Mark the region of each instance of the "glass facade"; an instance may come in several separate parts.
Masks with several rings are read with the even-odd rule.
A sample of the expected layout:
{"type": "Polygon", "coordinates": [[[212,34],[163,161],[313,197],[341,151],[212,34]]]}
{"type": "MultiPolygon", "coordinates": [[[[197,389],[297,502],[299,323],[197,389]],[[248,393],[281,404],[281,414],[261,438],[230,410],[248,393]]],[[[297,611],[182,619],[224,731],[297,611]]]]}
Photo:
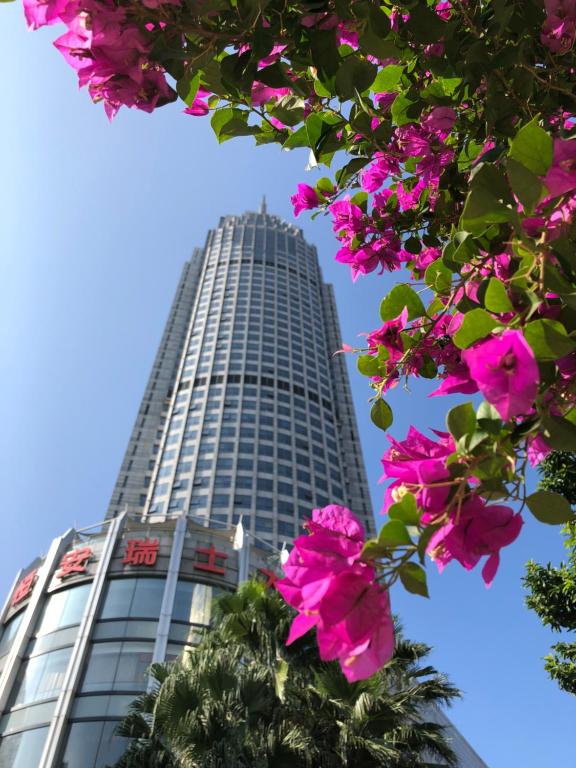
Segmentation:
{"type": "MultiPolygon", "coordinates": [[[[363,518],[368,529],[374,527],[345,366],[332,355],[341,346],[332,292],[323,282],[315,248],[307,243],[299,229],[263,212],[224,217],[186,269],[195,291],[186,328],[181,324],[177,344],[181,360],[156,423],[156,439],[148,445],[152,469],[146,479],[144,514],[157,516],[183,512],[218,527],[235,523],[242,514],[244,526],[256,539],[275,546],[294,537],[312,508],[330,503],[349,505],[363,518]]],[[[110,507],[110,515],[118,511],[124,489],[139,481],[124,463],[110,507]]],[[[133,432],[134,446],[144,451],[140,427],[133,432]]]]}
{"type": "Polygon", "coordinates": [[[48,727],[43,727],[22,732],[9,736],[3,737],[0,743],[0,768],[34,768],[39,765],[40,759],[48,731],[48,727]]]}
{"type": "Polygon", "coordinates": [[[165,582],[165,579],[147,578],[127,578],[118,579],[108,582],[103,604],[100,615],[101,620],[132,617],[137,618],[158,618],[160,611],[165,582]]]}
{"type": "Polygon", "coordinates": [[[114,733],[118,722],[102,722],[93,722],[73,723],[69,729],[65,751],[59,768],[107,768],[112,765],[121,757],[127,746],[129,739],[121,738],[114,733]]]}

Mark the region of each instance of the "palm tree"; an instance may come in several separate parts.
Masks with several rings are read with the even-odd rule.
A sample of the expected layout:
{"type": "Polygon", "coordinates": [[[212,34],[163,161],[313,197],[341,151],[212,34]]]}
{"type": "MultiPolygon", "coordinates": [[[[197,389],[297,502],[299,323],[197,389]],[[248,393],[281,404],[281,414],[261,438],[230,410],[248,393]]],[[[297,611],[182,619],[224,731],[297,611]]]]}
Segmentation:
{"type": "Polygon", "coordinates": [[[337,664],[320,662],[313,637],[306,636],[287,648],[284,643],[293,614],[278,594],[253,581],[217,601],[214,623],[198,647],[186,652],[180,661],[170,666],[154,665],[152,671],[157,688],[136,700],[119,733],[136,739],[115,768],[295,768],[409,768],[457,764],[442,727],[422,716],[428,706],[450,703],[460,693],[430,666],[421,666],[430,649],[424,645],[403,640],[399,631],[395,655],[382,671],[368,680],[348,684],[337,664]]]}

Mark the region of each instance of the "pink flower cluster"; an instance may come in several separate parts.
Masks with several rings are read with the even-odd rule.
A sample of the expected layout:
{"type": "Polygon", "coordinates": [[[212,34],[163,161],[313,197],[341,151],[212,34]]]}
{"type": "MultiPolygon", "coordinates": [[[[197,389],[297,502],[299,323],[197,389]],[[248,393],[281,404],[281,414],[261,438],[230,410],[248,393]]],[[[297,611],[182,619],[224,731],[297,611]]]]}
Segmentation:
{"type": "Polygon", "coordinates": [[[376,355],[383,346],[388,355],[384,365],[387,377],[382,391],[396,384],[402,375],[419,375],[430,359],[440,370],[442,382],[432,395],[444,395],[456,393],[471,394],[480,391],[486,400],[493,405],[505,421],[531,413],[538,391],[540,376],[534,354],[520,330],[507,329],[484,339],[464,350],[457,349],[452,339],[462,323],[463,316],[459,314],[454,316],[447,315],[428,321],[418,320],[408,325],[408,313],[406,309],[397,318],[386,322],[378,329],[368,334],[367,339],[370,352],[376,355]],[[417,339],[430,324],[429,332],[415,348],[406,354],[402,333],[417,339]]]}
{"type": "MultiPolygon", "coordinates": [[[[55,41],[55,45],[70,65],[77,71],[80,86],[87,86],[93,102],[103,101],[107,115],[111,120],[122,105],[150,112],[157,107],[174,100],[177,95],[166,81],[164,69],[149,57],[153,41],[152,34],[129,18],[126,8],[119,5],[112,0],[24,0],[25,13],[29,28],[36,29],[41,26],[62,22],[69,30],[55,41]]],[[[179,3],[179,0],[147,0],[142,4],[152,9],[164,2],[179,3]]]]}
{"type": "Polygon", "coordinates": [[[425,525],[441,523],[439,529],[433,534],[427,547],[427,553],[436,563],[440,571],[452,560],[456,560],[468,570],[474,569],[483,556],[488,557],[481,572],[486,586],[490,586],[498,569],[501,549],[510,544],[518,537],[523,523],[520,513],[515,515],[511,507],[488,504],[471,490],[461,503],[450,503],[454,488],[447,464],[448,457],[454,452],[455,446],[452,437],[445,433],[437,433],[439,442],[432,441],[411,426],[407,438],[401,442],[389,437],[392,447],[387,451],[382,460],[384,471],[383,479],[396,478],[386,491],[385,509],[401,499],[406,492],[413,493],[422,512],[421,522],[425,525]]]}
{"type": "Polygon", "coordinates": [[[375,569],[360,560],[364,542],[364,531],[361,524],[348,508],[333,505],[313,510],[312,519],[306,525],[309,534],[297,538],[284,569],[285,577],[276,583],[277,588],[287,602],[300,612],[292,624],[288,640],[288,645],[315,627],[321,660],[338,660],[345,676],[350,682],[369,677],[384,665],[392,655],[394,647],[394,633],[388,592],[375,583],[375,569]]]}
{"type": "Polygon", "coordinates": [[[576,212],[576,139],[554,139],[553,159],[552,164],[545,176],[541,179],[549,193],[537,208],[534,216],[523,219],[523,226],[530,235],[536,239],[543,237],[547,242],[551,242],[565,234],[572,223],[576,212]]]}
{"type": "Polygon", "coordinates": [[[403,248],[398,233],[397,221],[400,213],[417,207],[425,197],[429,208],[433,210],[438,194],[441,175],[454,158],[454,150],[445,143],[456,120],[456,112],[450,107],[436,107],[417,124],[411,123],[395,129],[388,152],[376,152],[374,162],[360,174],[364,192],[374,193],[372,213],[366,216],[361,208],[347,199],[335,202],[330,207],[333,219],[333,229],[342,245],[336,256],[337,261],[350,265],[354,279],[379,267],[392,271],[399,268],[412,257],[403,248]],[[414,174],[409,174],[404,165],[409,161],[416,161],[414,174]],[[390,179],[393,185],[378,192],[390,179]]]}
{"type": "Polygon", "coordinates": [[[556,54],[561,55],[570,51],[576,38],[576,0],[544,0],[547,17],[543,25],[540,38],[543,45],[556,54]]]}

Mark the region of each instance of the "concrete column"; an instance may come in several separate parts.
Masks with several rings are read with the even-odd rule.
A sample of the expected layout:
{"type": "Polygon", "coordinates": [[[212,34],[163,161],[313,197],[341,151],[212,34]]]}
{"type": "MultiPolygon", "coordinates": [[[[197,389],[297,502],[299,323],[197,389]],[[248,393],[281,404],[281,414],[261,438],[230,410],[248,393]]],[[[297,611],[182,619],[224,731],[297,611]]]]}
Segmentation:
{"type": "Polygon", "coordinates": [[[110,521],[106,537],[80,626],[60,694],[58,698],[41,759],[38,768],[51,768],[55,766],[66,735],[66,727],[78,685],[80,676],[88,650],[89,643],[104,589],[109,565],[119,536],[123,527],[126,516],[125,512],[110,521]]]}

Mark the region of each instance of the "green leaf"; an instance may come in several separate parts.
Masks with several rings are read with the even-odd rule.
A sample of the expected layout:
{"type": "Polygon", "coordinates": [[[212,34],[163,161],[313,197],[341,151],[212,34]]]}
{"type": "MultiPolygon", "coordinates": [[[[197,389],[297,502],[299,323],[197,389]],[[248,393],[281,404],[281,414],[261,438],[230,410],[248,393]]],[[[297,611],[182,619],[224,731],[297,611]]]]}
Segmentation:
{"type": "Polygon", "coordinates": [[[177,92],[181,99],[190,107],[193,103],[199,88],[200,82],[200,72],[197,72],[191,76],[191,71],[186,71],[183,77],[178,80],[176,87],[177,92]]]}
{"type": "Polygon", "coordinates": [[[419,3],[410,8],[410,14],[409,19],[406,25],[416,41],[420,43],[429,43],[436,42],[444,36],[447,26],[445,22],[434,12],[427,7],[426,3],[419,3]]]}
{"type": "Polygon", "coordinates": [[[496,278],[492,277],[489,281],[484,298],[484,304],[487,310],[492,312],[501,313],[513,311],[514,308],[508,296],[506,288],[502,282],[496,278]]]}
{"type": "Polygon", "coordinates": [[[392,39],[383,37],[377,34],[372,29],[368,29],[359,37],[359,44],[362,51],[382,59],[395,58],[401,58],[401,50],[397,47],[392,39]]]}
{"type": "Polygon", "coordinates": [[[380,308],[380,313],[381,319],[385,322],[393,319],[397,317],[401,314],[405,307],[408,309],[408,319],[411,320],[425,315],[425,308],[419,296],[409,285],[401,284],[394,287],[381,303],[380,308]]]}
{"type": "Polygon", "coordinates": [[[370,414],[372,422],[381,429],[385,431],[390,427],[393,422],[393,414],[389,405],[382,399],[378,399],[372,406],[370,414]]]}
{"type": "Polygon", "coordinates": [[[527,324],[524,329],[524,336],[533,351],[536,358],[541,361],[552,360],[556,360],[569,354],[576,349],[576,342],[568,336],[565,328],[560,322],[547,319],[539,319],[527,324]]]}
{"type": "Polygon", "coordinates": [[[304,114],[304,101],[298,97],[291,95],[287,95],[281,99],[269,109],[271,114],[287,126],[294,126],[298,124],[303,120],[304,114]]]}
{"type": "Polygon", "coordinates": [[[565,451],[576,451],[576,427],[572,422],[557,416],[546,415],[542,417],[542,423],[543,435],[546,441],[554,450],[565,451]]]}
{"type": "Polygon", "coordinates": [[[390,547],[395,547],[412,544],[412,541],[405,524],[401,521],[396,519],[388,522],[381,529],[378,536],[378,543],[383,546],[390,547]]]}
{"type": "Polygon", "coordinates": [[[390,520],[399,520],[410,526],[416,526],[420,521],[421,514],[418,510],[415,497],[412,493],[406,492],[399,501],[395,503],[388,508],[388,516],[390,520]]]}
{"type": "Polygon", "coordinates": [[[378,543],[377,539],[371,539],[366,541],[362,550],[361,556],[362,560],[367,561],[385,557],[390,555],[390,551],[389,548],[378,543]]]}
{"type": "Polygon", "coordinates": [[[452,286],[452,273],[450,269],[444,265],[440,258],[428,265],[425,272],[424,279],[427,285],[436,293],[441,295],[445,295],[450,293],[452,286]]]}
{"type": "Polygon", "coordinates": [[[373,355],[368,354],[357,357],[357,367],[360,373],[365,376],[370,376],[370,377],[379,375],[380,369],[380,363],[377,357],[373,355]]]}
{"type": "Polygon", "coordinates": [[[319,74],[320,80],[325,80],[336,74],[341,62],[336,41],[335,29],[323,30],[312,28],[308,30],[312,60],[319,74]]]}
{"type": "Polygon", "coordinates": [[[376,93],[384,93],[398,91],[398,87],[404,71],[404,67],[401,65],[389,65],[380,70],[370,89],[376,93]]]}
{"type": "Polygon", "coordinates": [[[467,197],[461,219],[461,229],[476,233],[482,232],[487,228],[487,224],[510,222],[511,218],[513,200],[507,183],[500,169],[485,163],[480,168],[473,177],[470,191],[467,197]]]}
{"type": "Polygon", "coordinates": [[[346,58],[341,65],[338,70],[335,83],[337,95],[343,100],[347,100],[353,97],[356,91],[361,93],[368,89],[373,82],[376,76],[377,70],[376,66],[370,62],[363,59],[356,55],[353,55],[346,58]]]}
{"type": "Polygon", "coordinates": [[[483,309],[478,308],[472,310],[464,315],[464,319],[461,326],[453,338],[454,344],[462,350],[470,346],[475,342],[488,336],[493,330],[503,326],[483,309]]]}
{"type": "Polygon", "coordinates": [[[444,248],[443,253],[442,260],[445,265],[453,271],[460,271],[461,264],[468,263],[477,252],[477,246],[471,233],[464,231],[458,231],[453,235],[452,240],[448,242],[444,248]]]}
{"type": "Polygon", "coordinates": [[[417,119],[420,111],[416,103],[412,101],[402,94],[399,94],[394,100],[391,107],[391,115],[394,122],[398,127],[409,123],[417,119]]]}
{"type": "Polygon", "coordinates": [[[291,134],[282,146],[284,149],[288,150],[299,147],[308,147],[309,145],[308,133],[305,124],[296,131],[291,134]]]}
{"type": "Polygon", "coordinates": [[[574,520],[576,517],[573,512],[570,504],[566,498],[560,494],[549,491],[538,491],[527,497],[526,502],[533,515],[541,522],[553,525],[563,524],[574,520]]]}
{"type": "Polygon", "coordinates": [[[283,702],[285,697],[284,695],[285,687],[289,671],[289,666],[287,660],[281,659],[276,661],[276,666],[274,672],[274,686],[277,697],[283,702]]]}
{"type": "Polygon", "coordinates": [[[499,432],[501,427],[501,418],[498,412],[494,406],[484,400],[479,406],[476,415],[479,425],[484,429],[491,430],[493,425],[499,432]]]}
{"type": "Polygon", "coordinates": [[[538,176],[542,176],[546,174],[552,163],[553,157],[553,139],[538,124],[536,117],[530,122],[521,128],[511,142],[509,154],[513,159],[538,176]]]}
{"type": "Polygon", "coordinates": [[[251,126],[247,125],[248,111],[232,108],[224,108],[214,112],[210,122],[220,144],[234,136],[253,135],[260,132],[260,128],[256,126],[251,126]]]}
{"type": "Polygon", "coordinates": [[[333,195],[335,191],[334,185],[330,179],[326,177],[323,177],[317,181],[316,185],[316,189],[322,193],[328,195],[333,195]]]}
{"type": "Polygon", "coordinates": [[[429,543],[433,536],[440,528],[442,524],[432,524],[425,527],[420,536],[417,546],[418,556],[421,563],[424,564],[425,560],[426,552],[429,543]]]}
{"type": "Polygon", "coordinates": [[[402,565],[399,570],[399,577],[404,587],[408,592],[426,597],[429,597],[427,582],[426,573],[422,567],[416,563],[412,562],[407,562],[402,565]]]}
{"type": "Polygon", "coordinates": [[[448,412],[446,419],[448,429],[451,435],[457,440],[465,435],[472,434],[476,428],[477,422],[476,415],[472,403],[468,402],[454,407],[448,412]]]}
{"type": "Polygon", "coordinates": [[[527,211],[530,212],[534,210],[539,202],[545,197],[547,190],[536,175],[523,165],[512,158],[509,158],[506,165],[508,177],[513,191],[527,211]]]}

